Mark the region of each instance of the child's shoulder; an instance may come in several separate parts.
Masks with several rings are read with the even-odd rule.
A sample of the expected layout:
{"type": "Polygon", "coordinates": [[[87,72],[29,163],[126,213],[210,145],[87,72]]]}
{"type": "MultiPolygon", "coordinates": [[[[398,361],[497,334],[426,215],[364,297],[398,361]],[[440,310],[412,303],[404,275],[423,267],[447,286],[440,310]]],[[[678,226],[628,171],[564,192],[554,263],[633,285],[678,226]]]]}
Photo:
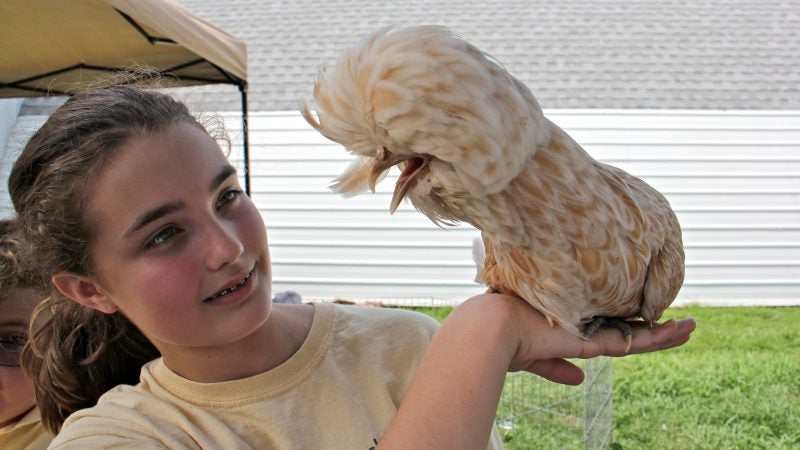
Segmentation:
{"type": "Polygon", "coordinates": [[[329,305],[339,314],[367,320],[377,321],[383,323],[387,321],[409,322],[414,323],[438,325],[436,321],[429,316],[419,312],[398,307],[386,306],[377,306],[370,304],[358,305],[360,304],[338,304],[334,303],[329,305]]]}
{"type": "Polygon", "coordinates": [[[429,339],[438,327],[438,323],[432,318],[419,312],[390,307],[349,305],[322,303],[321,308],[329,308],[333,311],[338,329],[343,328],[358,332],[379,332],[383,334],[401,333],[407,335],[414,333],[419,333],[429,339]]]}

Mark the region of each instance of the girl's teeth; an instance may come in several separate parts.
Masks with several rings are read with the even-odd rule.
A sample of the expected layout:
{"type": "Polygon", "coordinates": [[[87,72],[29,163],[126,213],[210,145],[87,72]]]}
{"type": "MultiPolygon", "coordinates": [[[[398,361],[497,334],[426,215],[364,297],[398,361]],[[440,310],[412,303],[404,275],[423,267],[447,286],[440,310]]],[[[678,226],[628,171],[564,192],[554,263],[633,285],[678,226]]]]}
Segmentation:
{"type": "Polygon", "coordinates": [[[227,288],[221,291],[215,295],[210,298],[214,299],[228,294],[237,290],[245,284],[249,278],[250,278],[251,274],[248,274],[248,275],[235,285],[229,288],[227,288]]]}

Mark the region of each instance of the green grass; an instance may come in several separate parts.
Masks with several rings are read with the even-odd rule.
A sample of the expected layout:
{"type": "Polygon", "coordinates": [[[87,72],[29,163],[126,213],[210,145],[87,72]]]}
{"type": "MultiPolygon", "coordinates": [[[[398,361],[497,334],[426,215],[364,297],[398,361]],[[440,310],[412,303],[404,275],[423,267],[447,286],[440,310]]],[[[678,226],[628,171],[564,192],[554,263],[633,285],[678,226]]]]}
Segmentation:
{"type": "Polygon", "coordinates": [[[407,309],[412,310],[423,313],[435,319],[441,323],[449,314],[453,308],[451,307],[405,307],[402,309],[407,309]]]}
{"type": "Polygon", "coordinates": [[[698,327],[689,343],[679,348],[664,352],[615,359],[614,447],[618,449],[662,448],[686,449],[781,449],[800,448],[800,308],[710,308],[691,307],[668,309],[666,317],[693,317],[697,319],[698,327]]]}
{"type": "MultiPolygon", "coordinates": [[[[614,428],[611,449],[800,449],[800,308],[718,308],[687,307],[668,309],[664,318],[694,317],[699,324],[689,344],[667,351],[614,359],[614,428]]],[[[547,448],[540,442],[526,440],[526,430],[516,430],[513,439],[507,437],[506,447],[510,449],[547,448]]],[[[449,312],[449,308],[418,308],[441,321],[449,312]]]]}

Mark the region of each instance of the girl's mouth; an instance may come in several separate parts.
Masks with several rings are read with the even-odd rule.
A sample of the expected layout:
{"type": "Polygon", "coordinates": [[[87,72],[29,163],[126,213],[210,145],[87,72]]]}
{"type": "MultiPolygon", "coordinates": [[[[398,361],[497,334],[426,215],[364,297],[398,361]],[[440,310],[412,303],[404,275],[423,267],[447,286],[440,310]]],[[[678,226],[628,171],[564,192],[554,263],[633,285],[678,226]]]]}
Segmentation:
{"type": "Polygon", "coordinates": [[[244,286],[249,280],[253,273],[252,269],[243,279],[234,285],[224,289],[211,296],[203,301],[209,302],[207,301],[212,301],[220,297],[234,292],[244,286]]]}

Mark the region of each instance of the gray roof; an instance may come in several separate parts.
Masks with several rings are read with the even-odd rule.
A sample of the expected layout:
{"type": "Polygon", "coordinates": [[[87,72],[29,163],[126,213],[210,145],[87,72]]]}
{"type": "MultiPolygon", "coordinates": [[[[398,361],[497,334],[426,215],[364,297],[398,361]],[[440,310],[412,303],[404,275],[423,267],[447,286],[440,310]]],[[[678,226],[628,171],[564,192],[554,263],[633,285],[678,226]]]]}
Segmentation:
{"type": "MultiPolygon", "coordinates": [[[[248,43],[249,110],[296,110],[300,98],[309,98],[318,66],[335,61],[342,50],[355,44],[363,35],[384,25],[443,24],[494,56],[532,89],[544,108],[749,109],[800,109],[800,9],[794,0],[523,0],[507,1],[461,0],[424,1],[334,0],[178,0],[203,18],[248,43]]],[[[220,110],[239,110],[239,92],[232,86],[214,86],[187,89],[187,100],[197,108],[220,110]]]]}

